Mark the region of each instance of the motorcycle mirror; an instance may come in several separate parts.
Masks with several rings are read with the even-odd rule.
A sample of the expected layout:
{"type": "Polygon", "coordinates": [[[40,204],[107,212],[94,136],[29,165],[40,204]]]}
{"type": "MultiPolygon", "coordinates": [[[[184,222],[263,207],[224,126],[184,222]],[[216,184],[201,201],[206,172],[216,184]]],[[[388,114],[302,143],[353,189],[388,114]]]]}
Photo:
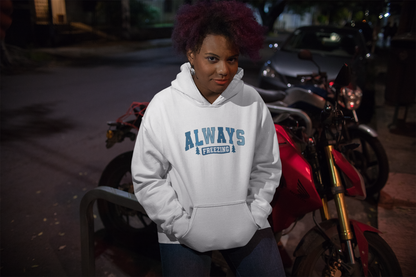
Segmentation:
{"type": "Polygon", "coordinates": [[[298,56],[299,59],[304,60],[311,61],[312,59],[312,55],[311,51],[310,51],[307,49],[303,49],[299,51],[298,56]]]}
{"type": "Polygon", "coordinates": [[[298,54],[298,58],[302,60],[312,60],[312,55],[310,51],[306,49],[302,49],[298,54]]]}
{"type": "Polygon", "coordinates": [[[307,49],[303,49],[298,52],[298,58],[302,60],[307,60],[311,61],[316,65],[318,69],[318,73],[321,74],[320,68],[318,64],[313,60],[312,53],[307,49]]]}
{"type": "Polygon", "coordinates": [[[350,70],[347,64],[344,64],[340,71],[339,72],[334,82],[334,86],[337,88],[341,88],[342,87],[347,86],[350,84],[351,78],[350,70]]]}

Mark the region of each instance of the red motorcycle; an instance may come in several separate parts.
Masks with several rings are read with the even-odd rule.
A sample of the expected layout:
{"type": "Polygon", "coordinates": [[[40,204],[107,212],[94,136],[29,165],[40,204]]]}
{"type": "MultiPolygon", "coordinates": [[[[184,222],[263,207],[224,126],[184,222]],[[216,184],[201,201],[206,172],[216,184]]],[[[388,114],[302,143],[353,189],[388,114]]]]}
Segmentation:
{"type": "MultiPolygon", "coordinates": [[[[301,240],[293,254],[295,258],[292,270],[292,276],[402,276],[401,269],[395,254],[386,242],[380,237],[377,229],[349,218],[344,196],[366,199],[364,180],[360,174],[343,155],[340,147],[357,147],[356,144],[340,145],[340,139],[346,118],[338,106],[327,103],[322,111],[318,128],[319,136],[310,137],[311,122],[307,114],[298,109],[268,105],[273,116],[278,139],[283,172],[280,185],[271,204],[274,210],[268,219],[279,241],[283,231],[308,213],[313,212],[316,226],[307,232],[301,240]],[[328,201],[335,201],[338,218],[330,218],[328,201]],[[299,126],[294,118],[303,118],[306,125],[299,126]],[[321,222],[316,222],[315,210],[320,210],[321,222]]],[[[97,202],[100,216],[107,230],[117,238],[125,239],[130,245],[138,235],[156,235],[156,227],[145,214],[118,206],[102,200],[97,202]]],[[[133,103],[127,114],[116,121],[109,123],[110,129],[107,134],[107,148],[127,137],[134,141],[136,135],[130,130],[139,128],[142,116],[147,106],[147,103],[133,103]],[[135,115],[133,120],[124,120],[130,115],[135,115]]],[[[118,156],[106,167],[99,182],[99,186],[109,186],[131,192],[133,187],[130,173],[131,151],[118,156]]],[[[343,87],[349,84],[349,69],[344,65],[335,81],[336,94],[343,87]]]]}

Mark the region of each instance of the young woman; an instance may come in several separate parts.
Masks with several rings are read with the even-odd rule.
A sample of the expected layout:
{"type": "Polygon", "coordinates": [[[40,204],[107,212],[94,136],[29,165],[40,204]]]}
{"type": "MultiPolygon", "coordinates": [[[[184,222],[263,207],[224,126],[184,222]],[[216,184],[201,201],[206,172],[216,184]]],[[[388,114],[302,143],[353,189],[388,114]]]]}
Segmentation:
{"type": "Polygon", "coordinates": [[[285,276],[277,245],[267,219],[272,209],[269,204],[279,183],[281,171],[277,137],[269,111],[256,91],[242,82],[243,70],[237,66],[240,54],[255,58],[263,44],[263,29],[255,20],[251,11],[244,4],[232,1],[212,1],[183,6],[178,13],[172,39],[176,49],[186,55],[189,61],[181,66],[181,71],[169,87],[156,94],[147,109],[141,125],[133,155],[132,171],[135,194],[149,216],[157,224],[164,276],[210,276],[211,250],[219,250],[237,276],[285,276]]]}

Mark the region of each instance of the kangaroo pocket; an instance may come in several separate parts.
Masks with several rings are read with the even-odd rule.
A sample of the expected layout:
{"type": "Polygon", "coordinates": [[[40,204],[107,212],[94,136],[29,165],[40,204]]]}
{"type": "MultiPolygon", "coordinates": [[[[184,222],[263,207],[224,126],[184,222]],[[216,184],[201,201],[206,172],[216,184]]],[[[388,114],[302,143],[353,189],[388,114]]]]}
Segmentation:
{"type": "Polygon", "coordinates": [[[221,250],[244,246],[248,243],[258,228],[248,207],[245,201],[222,204],[197,206],[193,210],[190,223],[188,230],[182,238],[179,238],[179,242],[186,245],[191,248],[201,252],[213,250],[221,250]]]}

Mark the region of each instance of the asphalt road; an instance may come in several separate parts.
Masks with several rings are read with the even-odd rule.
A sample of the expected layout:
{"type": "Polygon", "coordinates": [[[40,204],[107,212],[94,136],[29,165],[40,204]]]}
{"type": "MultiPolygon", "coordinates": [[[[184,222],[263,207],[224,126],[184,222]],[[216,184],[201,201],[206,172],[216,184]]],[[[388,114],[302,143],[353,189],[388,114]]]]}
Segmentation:
{"type": "MultiPolygon", "coordinates": [[[[132,101],[149,101],[155,93],[169,85],[176,75],[181,61],[169,47],[131,53],[107,59],[82,60],[54,66],[41,67],[36,70],[15,75],[2,76],[1,85],[1,262],[1,276],[81,276],[79,210],[80,201],[85,192],[96,187],[101,173],[109,161],[117,155],[133,148],[133,142],[129,141],[109,149],[105,149],[106,122],[117,118],[126,112],[132,101]]],[[[100,221],[97,217],[96,229],[100,230],[100,221]]]]}
{"type": "MultiPolygon", "coordinates": [[[[82,196],[88,191],[96,187],[101,173],[109,161],[121,153],[132,149],[134,142],[126,141],[109,149],[105,149],[106,122],[117,118],[125,113],[132,101],[150,101],[155,93],[168,86],[175,77],[185,59],[176,55],[170,47],[115,54],[104,57],[76,57],[28,71],[1,77],[1,161],[1,276],[81,276],[81,263],[79,207],[82,196]]],[[[161,276],[160,267],[157,258],[157,246],[153,245],[133,251],[122,247],[109,239],[95,210],[96,254],[97,276],[130,276],[134,275],[161,276]]],[[[376,204],[365,202],[352,202],[351,207],[352,218],[377,226],[376,204]]],[[[254,63],[243,58],[239,64],[246,70],[244,80],[249,84],[256,85],[258,71],[263,61],[254,63]]],[[[292,249],[312,223],[310,216],[297,225],[290,238],[284,239],[288,249],[292,249]]],[[[409,169],[398,169],[394,172],[412,173],[412,167],[406,163],[409,169]]],[[[263,57],[271,56],[270,50],[264,50],[263,57]]]]}

